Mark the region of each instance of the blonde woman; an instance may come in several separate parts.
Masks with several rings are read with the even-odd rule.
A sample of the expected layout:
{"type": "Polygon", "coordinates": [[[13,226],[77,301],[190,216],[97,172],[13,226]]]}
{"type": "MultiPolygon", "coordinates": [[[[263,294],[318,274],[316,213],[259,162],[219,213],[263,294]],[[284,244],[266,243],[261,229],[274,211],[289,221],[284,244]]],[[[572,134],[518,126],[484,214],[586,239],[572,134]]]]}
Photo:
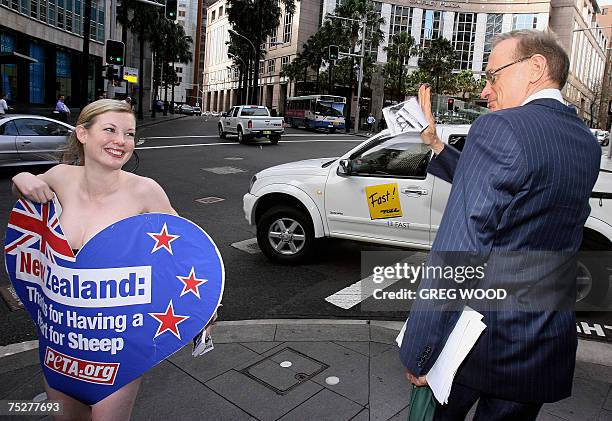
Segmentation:
{"type": "MultiPolygon", "coordinates": [[[[164,190],[154,180],[123,171],[122,167],[130,158],[135,148],[135,119],[129,104],[117,100],[101,99],[86,106],[79,116],[75,130],[70,137],[62,161],[69,164],[59,164],[43,174],[35,175],[25,172],[17,174],[12,180],[14,193],[33,201],[43,203],[52,199],[55,194],[62,206],[60,223],[68,242],[75,251],[79,249],[91,238],[108,226],[128,217],[144,213],[154,212],[176,214],[164,190]]],[[[138,378],[91,407],[45,384],[48,399],[63,401],[64,415],[55,419],[88,420],[129,420],[141,380],[138,378]]]]}

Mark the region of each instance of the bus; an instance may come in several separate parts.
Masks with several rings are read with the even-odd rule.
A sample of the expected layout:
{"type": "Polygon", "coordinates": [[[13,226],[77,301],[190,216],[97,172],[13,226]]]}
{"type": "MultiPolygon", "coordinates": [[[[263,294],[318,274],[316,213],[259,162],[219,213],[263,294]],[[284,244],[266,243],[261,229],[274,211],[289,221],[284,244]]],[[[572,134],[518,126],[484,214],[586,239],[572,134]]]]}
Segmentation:
{"type": "Polygon", "coordinates": [[[288,97],[285,112],[285,122],[294,128],[302,126],[308,129],[325,129],[331,132],[345,128],[344,110],[346,103],[346,98],[344,97],[329,95],[310,95],[306,96],[288,97]]]}

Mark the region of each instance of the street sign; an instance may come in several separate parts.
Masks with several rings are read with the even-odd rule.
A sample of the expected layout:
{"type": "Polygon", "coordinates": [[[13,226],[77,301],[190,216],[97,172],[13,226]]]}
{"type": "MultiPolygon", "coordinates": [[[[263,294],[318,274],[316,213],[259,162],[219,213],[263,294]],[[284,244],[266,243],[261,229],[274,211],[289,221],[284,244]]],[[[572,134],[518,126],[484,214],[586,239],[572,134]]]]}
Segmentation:
{"type": "Polygon", "coordinates": [[[123,75],[123,80],[124,80],[130,83],[138,83],[138,80],[139,72],[137,68],[129,67],[125,66],[124,68],[123,75]]]}

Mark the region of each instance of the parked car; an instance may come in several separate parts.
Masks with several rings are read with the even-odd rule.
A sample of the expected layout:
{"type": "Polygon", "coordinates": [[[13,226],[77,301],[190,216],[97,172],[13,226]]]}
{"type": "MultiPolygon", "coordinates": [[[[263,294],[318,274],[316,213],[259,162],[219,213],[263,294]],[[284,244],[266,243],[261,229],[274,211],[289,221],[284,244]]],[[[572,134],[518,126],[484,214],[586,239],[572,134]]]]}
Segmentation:
{"type": "Polygon", "coordinates": [[[179,106],[178,111],[179,114],[192,115],[194,114],[194,108],[191,106],[187,104],[183,104],[179,106]]]}
{"type": "Polygon", "coordinates": [[[202,115],[202,111],[200,107],[198,106],[194,106],[193,109],[193,115],[197,115],[200,116],[202,115]]]}
{"type": "Polygon", "coordinates": [[[222,114],[217,111],[212,111],[211,114],[212,117],[220,117],[221,115],[222,114]]]}
{"type": "Polygon", "coordinates": [[[601,146],[609,146],[610,134],[608,131],[596,129],[590,129],[593,134],[597,139],[601,146]]]}
{"type": "Polygon", "coordinates": [[[36,165],[57,163],[60,156],[59,150],[66,145],[68,137],[75,128],[70,125],[47,117],[32,115],[15,115],[6,115],[0,118],[0,166],[36,165]]]}
{"type": "MultiPolygon", "coordinates": [[[[272,261],[288,264],[300,263],[308,258],[316,246],[316,240],[325,236],[407,248],[429,249],[435,237],[451,190],[451,185],[427,173],[431,152],[421,141],[418,133],[410,133],[396,137],[389,137],[387,130],[351,149],[339,158],[312,159],[275,166],[259,172],[252,177],[248,192],[243,199],[243,209],[248,223],[256,226],[258,244],[263,253],[272,261]],[[395,217],[373,218],[365,193],[367,189],[386,188],[391,185],[398,191],[396,208],[406,210],[395,217]]],[[[612,251],[612,161],[602,156],[601,171],[591,197],[591,212],[585,224],[582,250],[612,251]]],[[[579,264],[578,299],[593,302],[612,294],[612,269],[606,260],[601,258],[595,262],[581,260],[579,264]]],[[[470,125],[437,125],[438,133],[442,140],[462,151],[470,125]]]]}
{"type": "Polygon", "coordinates": [[[206,117],[210,117],[212,115],[211,111],[207,111],[209,110],[205,111],[204,110],[203,115],[206,117]]]}
{"type": "Polygon", "coordinates": [[[271,117],[268,108],[264,106],[252,105],[245,105],[241,106],[234,106],[228,112],[223,114],[219,121],[218,125],[219,137],[223,139],[229,134],[236,134],[240,143],[246,143],[251,139],[259,137],[266,137],[274,144],[278,143],[284,131],[284,121],[283,117],[271,117]]]}

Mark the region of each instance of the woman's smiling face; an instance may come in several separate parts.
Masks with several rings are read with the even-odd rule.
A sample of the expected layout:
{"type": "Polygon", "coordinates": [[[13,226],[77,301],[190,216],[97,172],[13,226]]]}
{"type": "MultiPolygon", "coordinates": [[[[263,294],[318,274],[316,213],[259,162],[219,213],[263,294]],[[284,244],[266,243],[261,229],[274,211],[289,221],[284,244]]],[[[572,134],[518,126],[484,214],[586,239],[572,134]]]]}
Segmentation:
{"type": "Polygon", "coordinates": [[[133,115],[129,113],[119,112],[107,112],[96,117],[93,124],[87,129],[82,126],[77,126],[77,135],[84,148],[85,163],[95,161],[105,166],[109,166],[115,169],[119,169],[128,161],[132,154],[135,146],[135,119],[133,115]]]}

